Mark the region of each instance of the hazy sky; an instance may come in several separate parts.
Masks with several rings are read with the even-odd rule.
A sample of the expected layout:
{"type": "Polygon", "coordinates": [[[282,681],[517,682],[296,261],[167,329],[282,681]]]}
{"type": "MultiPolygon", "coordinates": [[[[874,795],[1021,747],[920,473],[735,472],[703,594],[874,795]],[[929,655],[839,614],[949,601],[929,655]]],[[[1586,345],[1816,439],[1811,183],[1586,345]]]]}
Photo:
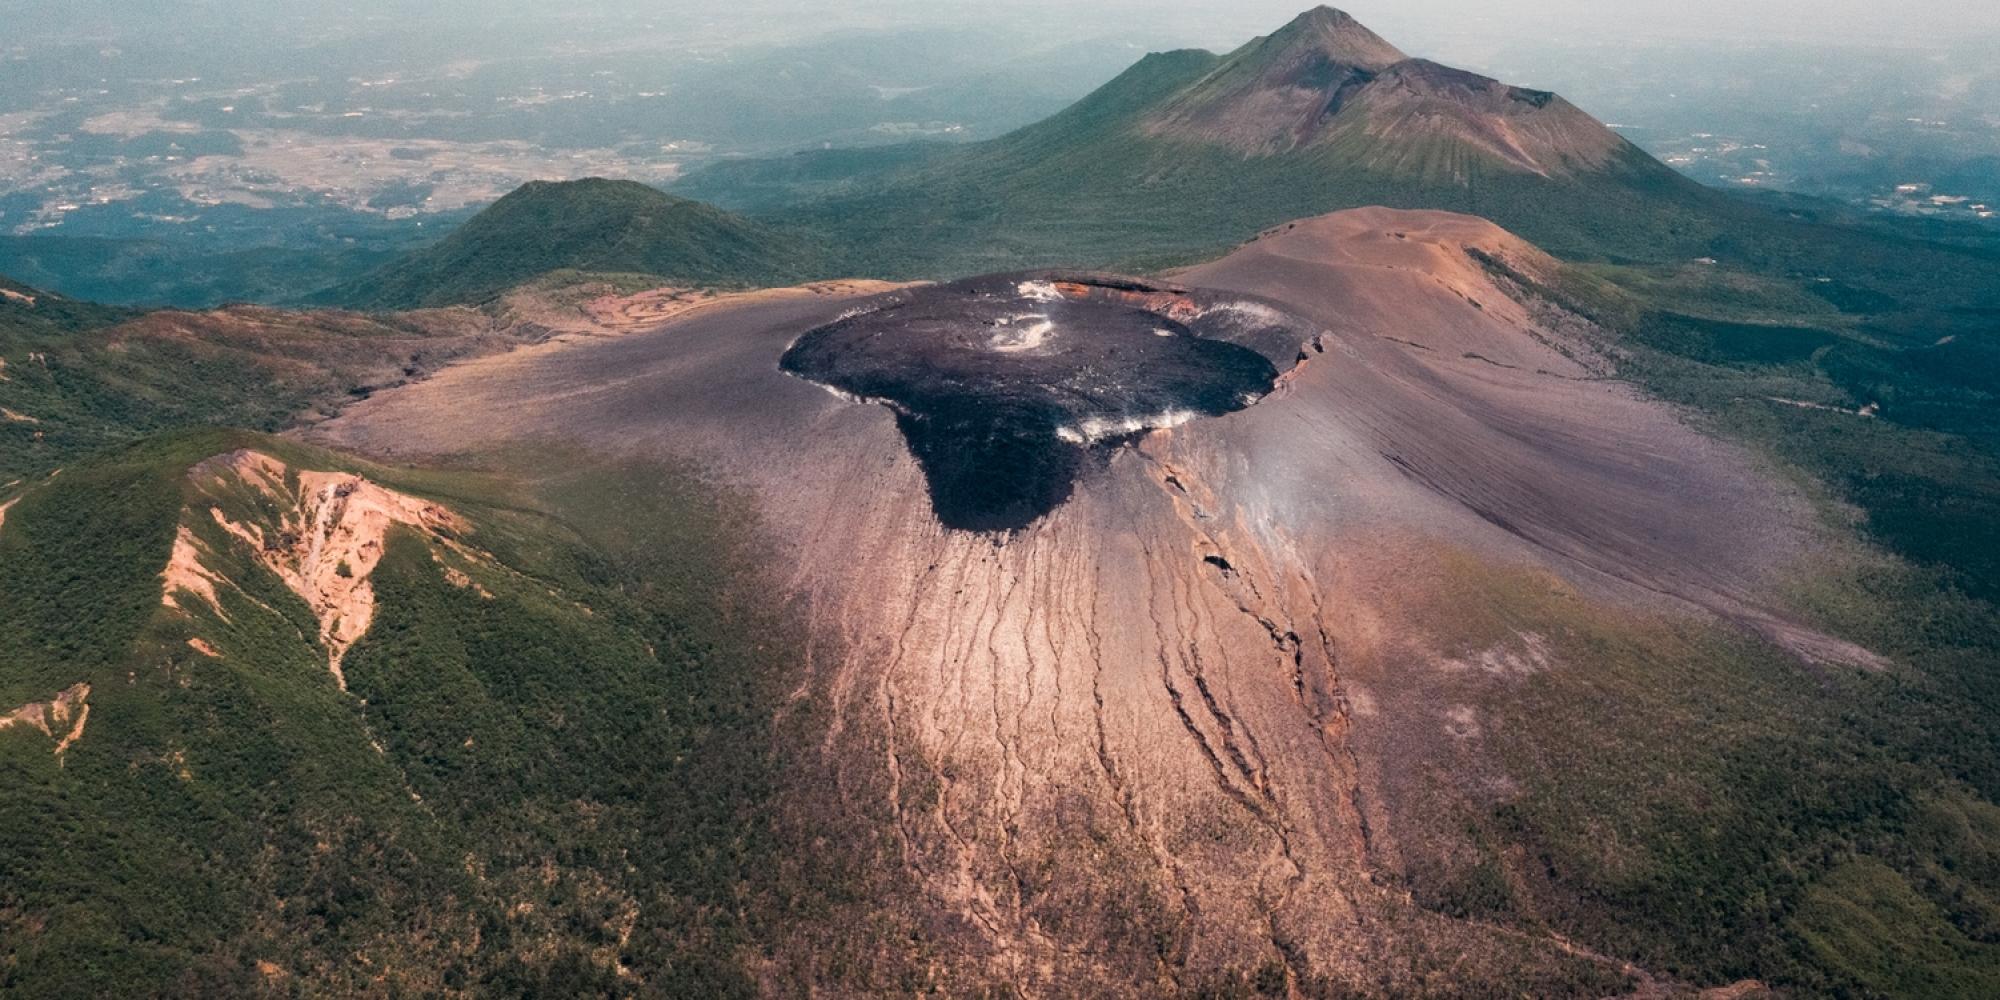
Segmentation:
{"type": "MultiPolygon", "coordinates": [[[[457,21],[480,28],[516,19],[559,20],[644,19],[662,28],[802,36],[817,32],[958,21],[1009,22],[1040,31],[1117,29],[1185,38],[1189,44],[1221,47],[1271,29],[1309,5],[1302,0],[1103,0],[1083,4],[1070,0],[741,0],[725,4],[677,0],[238,0],[0,0],[0,20],[11,33],[152,33],[180,26],[206,32],[218,24],[244,29],[307,22],[321,28],[353,24],[432,26],[457,21]]],[[[1653,40],[1745,42],[1766,40],[1911,45],[1963,44],[1969,36],[2000,37],[1995,0],[1346,0],[1342,7],[1405,47],[1447,55],[1493,45],[1539,40],[1572,44],[1644,44],[1653,40]]]]}
{"type": "MultiPolygon", "coordinates": [[[[1772,40],[1915,44],[1960,42],[1969,30],[1991,36],[2000,33],[1993,0],[1469,0],[1351,0],[1343,8],[1386,33],[1401,24],[1414,34],[1460,36],[1487,33],[1510,40],[1538,39],[1582,43],[1641,43],[1651,40],[1707,40],[1737,42],[1772,40]]],[[[1274,13],[1297,4],[1251,0],[1243,6],[1274,13]]]]}

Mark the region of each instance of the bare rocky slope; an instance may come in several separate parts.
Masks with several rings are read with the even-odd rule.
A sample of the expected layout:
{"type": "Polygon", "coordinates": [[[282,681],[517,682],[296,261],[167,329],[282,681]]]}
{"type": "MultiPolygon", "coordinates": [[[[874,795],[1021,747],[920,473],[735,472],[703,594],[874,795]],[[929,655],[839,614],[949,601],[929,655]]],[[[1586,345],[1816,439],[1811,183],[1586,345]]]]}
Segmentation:
{"type": "Polygon", "coordinates": [[[1109,995],[1149,995],[1231,981],[1312,992],[1451,992],[1501,980],[1548,994],[1669,990],[1689,985],[1562,935],[1560,889],[1524,855],[1470,864],[1479,834],[1450,809],[1525,799],[1538,765],[1508,758],[1505,704],[1523,690],[1583,691],[1620,681],[1624,649],[1743,648],[1781,672],[1886,668],[1872,653],[1807,628],[1776,596],[1806,565],[1814,531],[1795,492],[1614,376],[1583,321],[1535,299],[1512,280],[1558,266],[1496,226],[1460,215],[1365,209],[1294,223],[1175,280],[1305,319],[1311,333],[1271,360],[1284,370],[1271,394],[1242,410],[1107,442],[1064,503],[1020,530],[998,533],[944,528],[891,409],[783,373],[777,359],[803,332],[882,303],[836,290],[718,303],[623,336],[546,344],[456,366],[425,382],[377,394],[312,431],[318,440],[404,461],[553,443],[586,453],[689,459],[748,494],[779,537],[818,634],[793,704],[826,720],[820,750],[847,785],[894,817],[882,855],[923,897],[930,937],[958,958],[937,982],[1009,981],[1031,995],[1071,995],[1079,981],[1109,995]],[[1506,919],[1438,889],[1489,876],[1520,903],[1506,919]]]}
{"type": "Polygon", "coordinates": [[[1149,117],[1142,128],[1150,135],[1224,145],[1257,157],[1323,144],[1347,144],[1357,165],[1386,173],[1423,172],[1427,159],[1455,163],[1463,184],[1468,161],[1479,157],[1506,170],[1552,176],[1600,167],[1629,150],[1629,143],[1558,95],[1513,86],[1426,60],[1409,58],[1344,12],[1321,6],[1299,16],[1285,27],[1230,54],[1209,74],[1173,97],[1149,117]]]}

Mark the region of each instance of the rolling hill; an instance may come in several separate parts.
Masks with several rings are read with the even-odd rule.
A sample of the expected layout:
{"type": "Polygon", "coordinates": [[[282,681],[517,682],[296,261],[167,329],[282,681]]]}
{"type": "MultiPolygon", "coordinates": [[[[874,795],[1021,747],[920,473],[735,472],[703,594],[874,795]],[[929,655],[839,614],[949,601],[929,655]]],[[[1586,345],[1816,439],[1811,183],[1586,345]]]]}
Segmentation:
{"type": "Polygon", "coordinates": [[[326,310],[290,310],[241,305],[209,310],[143,310],[109,307],[79,301],[0,278],[0,476],[0,482],[35,477],[98,450],[176,428],[217,425],[272,431],[333,412],[343,402],[427,374],[456,360],[547,337],[553,331],[525,315],[520,302],[389,315],[326,310]]]}
{"type": "Polygon", "coordinates": [[[804,280],[824,265],[811,241],[780,228],[745,219],[635,182],[587,179],[570,182],[531,182],[499,200],[436,243],[396,259],[369,276],[318,296],[324,301],[365,308],[404,309],[482,302],[549,272],[561,270],[651,275],[666,283],[708,286],[772,285],[804,280]]]}

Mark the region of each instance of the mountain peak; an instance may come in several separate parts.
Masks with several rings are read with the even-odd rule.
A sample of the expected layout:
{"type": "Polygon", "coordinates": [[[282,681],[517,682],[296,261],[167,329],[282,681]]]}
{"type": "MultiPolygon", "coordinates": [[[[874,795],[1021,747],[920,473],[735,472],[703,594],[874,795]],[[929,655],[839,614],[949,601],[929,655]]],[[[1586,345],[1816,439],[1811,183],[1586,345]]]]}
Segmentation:
{"type": "Polygon", "coordinates": [[[1229,147],[1256,157],[1340,145],[1367,165],[1394,173],[1442,171],[1463,182],[1463,153],[1511,172],[1553,175],[1604,165],[1625,147],[1618,135],[1552,93],[1515,88],[1476,74],[1409,57],[1344,12],[1323,5],[1303,13],[1282,28],[1227,55],[1208,74],[1161,103],[1142,125],[1150,135],[1229,147]]]}
{"type": "Polygon", "coordinates": [[[1321,5],[1304,12],[1280,29],[1252,44],[1260,61],[1317,55],[1337,64],[1375,73],[1407,58],[1402,52],[1345,12],[1329,6],[1321,5]]]}
{"type": "Polygon", "coordinates": [[[1254,40],[1226,56],[1212,72],[1174,98],[1150,124],[1152,132],[1223,143],[1256,153],[1280,152],[1304,144],[1349,95],[1391,67],[1407,60],[1404,54],[1345,13],[1323,5],[1303,13],[1279,30],[1254,40]]]}

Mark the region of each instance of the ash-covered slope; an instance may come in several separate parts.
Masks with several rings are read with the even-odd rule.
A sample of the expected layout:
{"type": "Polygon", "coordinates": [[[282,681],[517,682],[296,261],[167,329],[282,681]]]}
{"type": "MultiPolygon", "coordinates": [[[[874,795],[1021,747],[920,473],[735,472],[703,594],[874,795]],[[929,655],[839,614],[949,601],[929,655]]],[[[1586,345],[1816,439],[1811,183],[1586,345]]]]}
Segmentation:
{"type": "MultiPolygon", "coordinates": [[[[1672,888],[1630,895],[1617,874],[1673,858],[1655,812],[1734,793],[1703,775],[1755,712],[1776,741],[1822,717],[1797,674],[1882,667],[1868,652],[1805,628],[1777,596],[1814,534],[1791,491],[1610,374],[1582,321],[1539,302],[1471,253],[1531,276],[1559,265],[1488,223],[1453,215],[1366,210],[1302,222],[1176,278],[1216,308],[1278,309],[1301,323],[1293,342],[1256,345],[1280,373],[1270,394],[1244,408],[1100,443],[1065,500],[1015,531],[968,531],[946,526],[891,399],[855,399],[779,370],[779,358],[805,333],[905,300],[798,294],[721,306],[645,332],[486,358],[361,403],[317,432],[344,445],[411,459],[548,441],[576,451],[692,461],[747,492],[794,567],[789,584],[819,629],[792,699],[858,813],[880,817],[879,863],[921,894],[923,942],[868,941],[871,956],[929,948],[953,958],[927,975],[947,991],[1006,981],[1029,995],[1158,995],[1247,987],[1309,994],[1459,992],[1499,981],[1545,996],[1726,983],[1739,968],[1703,951],[1712,928],[1748,925],[1682,907],[1672,888]],[[1630,728],[1634,713],[1675,724],[1630,728]],[[1622,838],[1587,835],[1610,822],[1622,838]]],[[[994,335],[987,346],[1033,370],[1019,337],[994,335]]]]}
{"type": "MultiPolygon", "coordinates": [[[[1359,162],[1374,169],[1402,172],[1431,170],[1430,157],[1452,160],[1483,159],[1506,168],[1543,176],[1583,174],[1613,166],[1623,159],[1644,155],[1601,123],[1554,93],[1524,89],[1418,58],[1386,69],[1320,122],[1312,141],[1373,147],[1355,152],[1359,162]]],[[[1460,168],[1459,179],[1469,182],[1471,174],[1460,168]]]]}

